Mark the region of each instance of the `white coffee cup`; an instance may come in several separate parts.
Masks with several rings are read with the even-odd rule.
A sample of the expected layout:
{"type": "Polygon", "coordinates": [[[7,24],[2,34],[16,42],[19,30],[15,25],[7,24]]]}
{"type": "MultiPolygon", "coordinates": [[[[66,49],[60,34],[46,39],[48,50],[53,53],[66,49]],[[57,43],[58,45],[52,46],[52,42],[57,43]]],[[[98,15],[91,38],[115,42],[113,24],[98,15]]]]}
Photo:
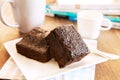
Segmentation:
{"type": "Polygon", "coordinates": [[[112,22],[109,20],[110,19],[104,18],[103,14],[97,11],[87,10],[83,11],[78,12],[77,17],[77,22],[78,28],[77,29],[80,34],[83,38],[92,39],[97,39],[99,37],[100,31],[101,30],[110,30],[112,26],[112,22]],[[104,26],[106,27],[103,27],[104,26]]]}
{"type": "Polygon", "coordinates": [[[45,7],[46,1],[44,0],[4,0],[1,5],[0,10],[1,21],[6,25],[12,27],[19,27],[20,32],[26,33],[33,29],[34,27],[38,27],[44,22],[45,12],[45,7]],[[7,3],[10,3],[13,9],[13,12],[15,20],[17,23],[18,24],[12,24],[8,22],[7,21],[4,15],[6,13],[3,13],[3,10],[5,6],[7,3]]]}

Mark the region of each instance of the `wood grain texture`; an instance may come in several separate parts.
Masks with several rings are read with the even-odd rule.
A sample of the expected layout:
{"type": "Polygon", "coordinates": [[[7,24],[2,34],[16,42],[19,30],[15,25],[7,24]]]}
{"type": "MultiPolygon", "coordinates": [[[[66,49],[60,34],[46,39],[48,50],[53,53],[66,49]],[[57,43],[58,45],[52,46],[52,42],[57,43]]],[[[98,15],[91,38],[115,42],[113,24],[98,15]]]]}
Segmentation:
{"type": "MultiPolygon", "coordinates": [[[[109,31],[101,31],[101,33],[98,39],[98,48],[103,51],[111,53],[120,55],[120,30],[113,29],[109,31]]],[[[120,58],[119,60],[109,61],[102,63],[97,65],[96,68],[95,80],[120,80],[120,58]]],[[[7,59],[8,59],[9,55],[5,49],[3,45],[4,43],[4,42],[18,38],[22,36],[24,36],[20,34],[18,28],[12,28],[5,26],[0,20],[0,69],[3,66],[7,59]]],[[[76,22],[72,22],[66,19],[61,18],[57,17],[51,18],[53,17],[47,17],[46,15],[45,21],[43,25],[41,27],[47,30],[51,30],[58,26],[68,24],[72,24],[77,25],[76,22]]],[[[11,14],[10,7],[6,7],[6,15],[9,16],[9,20],[13,20],[10,14],[11,14]]],[[[48,2],[46,3],[50,3],[56,1],[54,0],[48,0],[48,2]]],[[[3,0],[0,0],[0,4],[1,2],[3,0]]]]}
{"type": "MultiPolygon", "coordinates": [[[[120,55],[120,30],[117,30],[113,29],[109,31],[101,31],[101,33],[98,40],[98,48],[103,51],[115,54],[120,55]]],[[[120,80],[120,59],[113,61],[108,61],[97,65],[96,70],[96,75],[95,80],[120,80]]]]}

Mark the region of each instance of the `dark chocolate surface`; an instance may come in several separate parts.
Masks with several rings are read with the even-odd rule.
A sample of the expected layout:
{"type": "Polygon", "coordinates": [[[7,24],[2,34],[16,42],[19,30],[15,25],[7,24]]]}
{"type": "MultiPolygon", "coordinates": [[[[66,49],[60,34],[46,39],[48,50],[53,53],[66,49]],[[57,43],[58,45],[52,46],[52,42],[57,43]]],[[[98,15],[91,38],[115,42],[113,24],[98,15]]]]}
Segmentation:
{"type": "Polygon", "coordinates": [[[77,61],[81,60],[81,59],[89,53],[89,49],[88,48],[82,39],[79,33],[78,33],[73,25],[64,25],[66,26],[59,27],[55,29],[52,31],[51,32],[48,37],[49,41],[50,48],[50,52],[53,58],[57,61],[60,68],[65,67],[65,66],[77,61]]]}
{"type": "Polygon", "coordinates": [[[51,58],[49,51],[49,46],[46,39],[47,33],[48,35],[47,31],[44,30],[38,27],[34,29],[24,36],[22,40],[16,44],[16,46],[18,53],[19,53],[29,58],[42,62],[46,62],[50,60],[51,58]]]}

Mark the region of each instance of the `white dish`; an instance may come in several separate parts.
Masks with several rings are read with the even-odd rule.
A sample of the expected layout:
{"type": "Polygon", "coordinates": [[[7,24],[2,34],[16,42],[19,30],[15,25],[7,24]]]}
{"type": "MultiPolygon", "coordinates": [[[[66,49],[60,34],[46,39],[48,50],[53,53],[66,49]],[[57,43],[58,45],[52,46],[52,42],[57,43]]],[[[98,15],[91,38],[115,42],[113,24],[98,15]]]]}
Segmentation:
{"type": "Polygon", "coordinates": [[[75,70],[86,67],[91,66],[91,65],[100,63],[109,60],[107,59],[106,59],[100,56],[93,54],[92,53],[88,55],[80,61],[72,64],[64,68],[60,69],[57,64],[54,60],[52,60],[46,63],[43,63],[30,59],[23,56],[18,53],[17,54],[16,47],[17,46],[15,46],[17,42],[21,40],[22,39],[17,39],[15,40],[9,41],[4,44],[5,47],[8,52],[16,63],[23,73],[26,78],[26,79],[31,80],[37,80],[48,79],[56,76],[62,74],[75,70]]]}

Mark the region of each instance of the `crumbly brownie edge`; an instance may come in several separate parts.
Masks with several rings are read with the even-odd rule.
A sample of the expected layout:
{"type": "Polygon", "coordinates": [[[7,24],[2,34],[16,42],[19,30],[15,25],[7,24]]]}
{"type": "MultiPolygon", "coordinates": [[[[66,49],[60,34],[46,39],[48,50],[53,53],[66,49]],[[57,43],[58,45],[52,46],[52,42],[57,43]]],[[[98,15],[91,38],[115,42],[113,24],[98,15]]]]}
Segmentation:
{"type": "Polygon", "coordinates": [[[37,51],[36,51],[33,49],[28,48],[26,45],[22,44],[20,43],[22,42],[18,42],[16,45],[17,52],[22,55],[28,58],[36,60],[40,62],[44,62],[42,63],[47,62],[51,59],[51,56],[49,52],[49,48],[46,53],[42,54],[37,51]]]}

